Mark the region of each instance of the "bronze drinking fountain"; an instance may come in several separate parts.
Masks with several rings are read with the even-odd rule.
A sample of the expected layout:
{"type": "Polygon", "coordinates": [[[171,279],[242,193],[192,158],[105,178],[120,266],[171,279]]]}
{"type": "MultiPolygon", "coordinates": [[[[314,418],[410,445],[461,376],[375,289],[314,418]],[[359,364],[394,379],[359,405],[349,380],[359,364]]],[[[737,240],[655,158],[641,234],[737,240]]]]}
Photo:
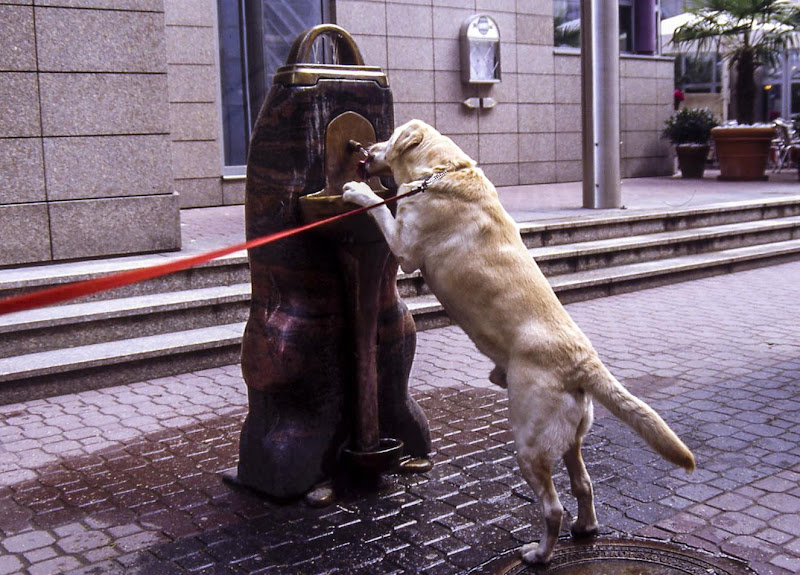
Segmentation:
{"type": "MultiPolygon", "coordinates": [[[[373,477],[386,470],[424,471],[429,469],[430,436],[426,416],[408,393],[408,379],[415,351],[416,335],[413,318],[396,290],[397,262],[368,214],[360,214],[297,236],[249,250],[252,285],[251,309],[242,344],[242,370],[248,390],[248,413],[241,432],[239,469],[231,481],[281,499],[305,495],[309,503],[323,505],[334,500],[330,481],[347,470],[356,477],[373,477]]],[[[393,128],[392,94],[381,68],[365,66],[359,49],[346,31],[328,23],[308,30],[294,42],[285,66],[279,68],[254,128],[248,160],[245,210],[247,240],[355,209],[341,200],[342,185],[357,178],[357,166],[363,156],[355,142],[369,143],[388,138],[393,128]],[[337,64],[308,64],[312,46],[321,36],[330,41],[337,64]]],[[[368,184],[385,198],[397,193],[390,183],[371,178],[368,184]]]]}

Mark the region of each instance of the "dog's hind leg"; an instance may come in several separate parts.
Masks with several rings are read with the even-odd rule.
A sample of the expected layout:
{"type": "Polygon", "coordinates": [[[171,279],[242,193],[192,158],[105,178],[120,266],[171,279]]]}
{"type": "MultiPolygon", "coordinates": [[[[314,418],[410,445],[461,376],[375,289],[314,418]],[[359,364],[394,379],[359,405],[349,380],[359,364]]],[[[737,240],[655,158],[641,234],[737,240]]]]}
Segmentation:
{"type": "Polygon", "coordinates": [[[547,454],[542,453],[532,458],[528,456],[518,458],[520,468],[524,477],[535,493],[540,503],[544,520],[544,527],[540,541],[524,545],[521,550],[521,555],[524,562],[535,564],[547,563],[550,559],[559,535],[563,514],[563,507],[559,499],[552,480],[552,462],[547,454]]]}
{"type": "Polygon", "coordinates": [[[563,458],[569,474],[572,493],[576,497],[578,505],[578,514],[577,518],[571,527],[572,538],[582,538],[591,537],[597,534],[598,528],[593,500],[593,487],[581,454],[581,445],[582,439],[579,433],[574,444],[568,449],[563,458]]]}

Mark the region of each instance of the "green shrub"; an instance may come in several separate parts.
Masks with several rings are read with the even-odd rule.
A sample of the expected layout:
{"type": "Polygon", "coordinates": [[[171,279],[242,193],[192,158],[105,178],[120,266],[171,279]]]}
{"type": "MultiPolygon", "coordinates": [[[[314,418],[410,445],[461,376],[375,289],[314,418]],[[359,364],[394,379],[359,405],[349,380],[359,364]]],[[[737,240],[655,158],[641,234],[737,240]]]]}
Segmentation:
{"type": "Polygon", "coordinates": [[[712,129],[720,124],[708,108],[682,108],[665,121],[665,126],[662,133],[663,137],[669,140],[675,145],[692,143],[697,144],[707,144],[710,139],[712,129]]]}

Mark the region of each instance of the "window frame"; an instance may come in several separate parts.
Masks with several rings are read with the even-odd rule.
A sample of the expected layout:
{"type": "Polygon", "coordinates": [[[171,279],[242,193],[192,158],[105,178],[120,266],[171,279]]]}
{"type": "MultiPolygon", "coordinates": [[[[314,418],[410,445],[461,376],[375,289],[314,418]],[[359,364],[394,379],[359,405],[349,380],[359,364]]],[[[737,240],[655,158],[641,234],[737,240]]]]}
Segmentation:
{"type": "MultiPolygon", "coordinates": [[[[248,152],[249,142],[261,105],[252,101],[251,73],[249,71],[252,61],[249,53],[252,48],[253,38],[248,38],[248,30],[253,28],[248,18],[247,3],[253,0],[219,0],[213,3],[215,26],[215,44],[218,67],[216,76],[217,84],[217,100],[220,112],[219,117],[219,147],[222,180],[237,180],[245,178],[247,163],[246,159],[248,152]],[[223,99],[223,69],[222,46],[220,14],[220,3],[224,3],[227,9],[234,5],[240,14],[239,43],[241,54],[239,63],[247,120],[245,124],[245,162],[242,164],[226,163],[226,148],[230,134],[226,121],[225,101],[223,99]]],[[[319,0],[318,22],[331,22],[334,15],[331,0],[319,0]]],[[[268,85],[265,81],[264,98],[268,94],[271,83],[271,78],[268,85]]],[[[270,79],[274,70],[265,72],[270,79]]],[[[298,35],[304,30],[297,30],[298,35]]]]}

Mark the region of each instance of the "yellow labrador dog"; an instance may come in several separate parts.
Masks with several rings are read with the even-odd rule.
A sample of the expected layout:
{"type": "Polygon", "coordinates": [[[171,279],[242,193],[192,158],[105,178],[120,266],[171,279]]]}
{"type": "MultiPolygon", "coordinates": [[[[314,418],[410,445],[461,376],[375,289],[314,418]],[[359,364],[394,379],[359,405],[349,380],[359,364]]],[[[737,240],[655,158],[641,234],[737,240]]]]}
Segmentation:
{"type": "MultiPolygon", "coordinates": [[[[496,365],[488,379],[508,390],[510,417],[521,471],[541,503],[545,526],[540,541],[523,546],[522,557],[528,563],[548,563],[560,532],[563,510],[552,480],[552,468],[558,458],[563,458],[578,505],[578,516],[572,527],[573,537],[592,536],[598,531],[591,482],[581,456],[581,444],[593,418],[592,397],[636,431],[664,459],[692,471],[695,464],[692,453],[653,409],[627,391],[603,365],[591,343],[569,316],[524,245],[515,223],[501,205],[495,188],[471,159],[448,138],[420,120],[413,120],[397,128],[389,140],[371,145],[366,165],[369,175],[392,175],[403,193],[428,179],[428,190],[398,201],[395,218],[385,205],[370,211],[405,273],[418,269],[451,318],[496,365]],[[434,183],[429,177],[440,172],[448,172],[434,183]]],[[[344,200],[363,206],[382,201],[365,183],[351,182],[344,186],[344,200]]]]}

